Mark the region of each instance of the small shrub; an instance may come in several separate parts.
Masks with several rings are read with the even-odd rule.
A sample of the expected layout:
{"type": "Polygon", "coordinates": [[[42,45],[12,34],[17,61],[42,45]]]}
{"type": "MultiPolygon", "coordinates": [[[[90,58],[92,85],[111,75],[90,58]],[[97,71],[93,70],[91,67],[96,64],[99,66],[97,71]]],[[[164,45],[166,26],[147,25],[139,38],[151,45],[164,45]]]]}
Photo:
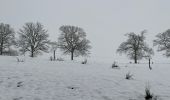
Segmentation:
{"type": "Polygon", "coordinates": [[[152,100],[153,96],[153,95],[150,91],[150,89],[148,85],[145,89],[145,100],[152,100]]]}
{"type": "Polygon", "coordinates": [[[17,85],[17,87],[22,87],[23,86],[23,82],[18,82],[17,85]]]}
{"type": "Polygon", "coordinates": [[[145,100],[158,100],[159,99],[158,96],[157,96],[152,93],[151,94],[150,87],[148,84],[145,89],[145,98],[144,96],[145,100]]]}
{"type": "Polygon", "coordinates": [[[132,75],[129,71],[126,75],[125,79],[129,80],[132,79],[134,78],[132,78],[133,74],[132,75]]]}
{"type": "Polygon", "coordinates": [[[87,64],[87,60],[86,58],[83,62],[82,60],[82,64],[87,64]]]}
{"type": "Polygon", "coordinates": [[[112,65],[112,68],[118,68],[119,67],[116,63],[115,61],[112,65]]]}

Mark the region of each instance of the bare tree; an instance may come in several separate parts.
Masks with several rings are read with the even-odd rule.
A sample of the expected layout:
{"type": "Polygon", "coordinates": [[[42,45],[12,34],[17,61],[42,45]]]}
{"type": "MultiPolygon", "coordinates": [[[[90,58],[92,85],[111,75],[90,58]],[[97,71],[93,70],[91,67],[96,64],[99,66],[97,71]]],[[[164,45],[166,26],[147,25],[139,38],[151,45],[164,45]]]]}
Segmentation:
{"type": "Polygon", "coordinates": [[[10,28],[12,27],[8,24],[0,23],[0,55],[2,55],[5,49],[10,48],[11,45],[15,42],[14,40],[15,36],[14,38],[15,33],[13,29],[14,28],[10,28]]]}
{"type": "Polygon", "coordinates": [[[149,52],[154,51],[150,48],[149,48],[145,41],[144,42],[145,38],[144,33],[147,31],[145,30],[143,31],[142,31],[140,35],[138,35],[132,32],[125,35],[125,36],[129,37],[128,38],[125,42],[121,43],[118,49],[117,48],[117,52],[121,54],[123,53],[127,54],[127,55],[129,58],[134,60],[134,63],[137,63],[137,60],[139,60],[146,56],[148,53],[149,52]]]}
{"type": "Polygon", "coordinates": [[[162,33],[157,34],[156,37],[157,39],[154,40],[154,46],[158,46],[158,51],[165,51],[165,54],[163,54],[167,57],[170,57],[170,29],[168,29],[168,30],[162,33]]]}
{"type": "Polygon", "coordinates": [[[61,49],[62,50],[64,51],[64,54],[71,54],[71,60],[73,60],[73,57],[76,56],[83,55],[81,56],[88,55],[89,53],[89,49],[92,47],[89,45],[90,41],[86,39],[86,34],[83,29],[75,26],[71,26],[67,25],[66,26],[62,26],[58,29],[62,32],[61,33],[58,40],[59,40],[58,42],[61,49]]]}
{"type": "Polygon", "coordinates": [[[40,23],[39,22],[35,23],[29,22],[30,23],[26,23],[23,27],[23,28],[19,30],[19,35],[18,46],[20,47],[20,51],[23,53],[28,52],[26,51],[30,52],[30,56],[33,57],[37,55],[38,54],[42,53],[42,51],[47,52],[48,50],[48,46],[49,40],[47,39],[48,37],[47,30],[45,30],[43,25],[40,23]]]}

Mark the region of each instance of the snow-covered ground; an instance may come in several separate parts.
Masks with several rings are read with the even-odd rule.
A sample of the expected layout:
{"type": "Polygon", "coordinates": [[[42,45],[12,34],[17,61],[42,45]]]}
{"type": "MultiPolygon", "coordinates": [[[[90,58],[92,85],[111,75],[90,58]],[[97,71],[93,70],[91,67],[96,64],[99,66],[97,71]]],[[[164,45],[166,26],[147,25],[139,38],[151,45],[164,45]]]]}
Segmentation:
{"type": "Polygon", "coordinates": [[[170,64],[152,64],[153,70],[149,70],[148,65],[146,64],[119,64],[120,68],[114,69],[111,68],[112,63],[107,63],[95,62],[89,61],[88,64],[84,65],[79,61],[50,61],[41,57],[37,58],[23,58],[26,60],[23,62],[17,62],[16,57],[8,57],[0,56],[0,100],[144,100],[145,90],[146,85],[149,84],[150,86],[151,92],[158,96],[158,100],[170,100],[170,64]],[[126,80],[125,75],[130,71],[133,75],[133,80],[126,80]]]}

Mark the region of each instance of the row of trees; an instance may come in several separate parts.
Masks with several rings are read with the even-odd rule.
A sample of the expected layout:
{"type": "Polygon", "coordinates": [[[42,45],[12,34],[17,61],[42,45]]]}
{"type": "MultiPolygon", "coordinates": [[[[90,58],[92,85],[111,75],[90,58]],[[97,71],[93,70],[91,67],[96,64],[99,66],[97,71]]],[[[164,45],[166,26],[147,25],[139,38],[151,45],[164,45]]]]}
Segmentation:
{"type": "Polygon", "coordinates": [[[26,54],[24,53],[28,52],[30,53],[30,57],[34,57],[43,52],[48,52],[50,47],[54,52],[54,60],[55,58],[55,51],[58,47],[59,48],[65,53],[63,54],[71,54],[71,60],[73,60],[73,57],[76,56],[83,55],[81,56],[88,55],[89,53],[89,49],[92,47],[88,44],[90,44],[90,42],[87,38],[86,40],[86,34],[84,30],[82,28],[74,26],[65,25],[60,27],[59,29],[61,33],[59,37],[57,42],[51,42],[48,38],[49,36],[47,32],[48,32],[41,23],[37,22],[37,23],[28,22],[30,23],[27,23],[17,32],[19,36],[18,38],[15,38],[15,32],[13,28],[8,24],[1,23],[0,26],[0,55],[2,55],[6,52],[10,52],[11,47],[19,48],[19,50],[22,54],[26,54]]]}
{"type": "MultiPolygon", "coordinates": [[[[117,50],[117,52],[121,54],[123,53],[127,54],[127,55],[130,59],[134,60],[134,63],[137,63],[137,61],[143,58],[148,58],[150,62],[150,60],[152,55],[154,55],[154,53],[153,49],[149,47],[147,43],[145,41],[146,38],[144,34],[146,33],[146,30],[145,30],[140,33],[141,34],[136,34],[133,32],[125,34],[128,38],[125,42],[121,43],[117,50]]],[[[168,30],[162,33],[160,33],[156,35],[156,39],[152,41],[154,46],[158,46],[158,51],[165,51],[165,52],[164,56],[165,55],[168,57],[170,57],[170,29],[168,29],[168,30]]]]}
{"type": "MultiPolygon", "coordinates": [[[[34,57],[43,52],[48,52],[50,47],[52,49],[54,53],[54,58],[53,58],[55,61],[55,52],[57,48],[60,48],[63,52],[65,54],[70,54],[71,56],[71,60],[73,60],[74,56],[78,56],[80,55],[85,56],[89,54],[89,50],[91,49],[90,42],[86,37],[86,33],[82,28],[74,26],[66,25],[61,26],[59,29],[61,34],[60,35],[57,41],[53,42],[51,42],[48,38],[49,36],[47,32],[48,32],[41,23],[37,22],[37,23],[28,22],[30,23],[25,23],[22,28],[21,27],[17,33],[19,37],[18,38],[14,37],[17,36],[13,28],[8,24],[0,23],[0,55],[2,55],[6,53],[10,53],[12,49],[11,48],[13,45],[13,48],[19,48],[19,50],[23,55],[27,52],[29,52],[31,57],[34,57]]],[[[136,34],[132,32],[124,35],[128,37],[128,38],[125,42],[121,43],[117,51],[119,54],[126,53],[129,58],[134,60],[134,63],[137,63],[137,61],[145,57],[150,59],[153,54],[154,54],[153,49],[149,47],[147,43],[145,42],[146,36],[145,38],[146,29],[139,34],[136,34]]],[[[170,29],[166,31],[157,35],[156,34],[156,38],[153,42],[154,46],[158,46],[158,51],[165,51],[165,55],[170,58],[170,29]]]]}

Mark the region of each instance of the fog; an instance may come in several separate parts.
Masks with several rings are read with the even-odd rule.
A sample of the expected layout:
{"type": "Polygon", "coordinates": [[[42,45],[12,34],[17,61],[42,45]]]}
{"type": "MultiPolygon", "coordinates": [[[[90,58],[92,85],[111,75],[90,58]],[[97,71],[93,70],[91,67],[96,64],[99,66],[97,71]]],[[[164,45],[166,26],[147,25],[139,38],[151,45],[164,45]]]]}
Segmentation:
{"type": "MultiPolygon", "coordinates": [[[[121,42],[125,41],[126,37],[123,35],[130,32],[140,33],[140,32],[145,29],[147,30],[146,37],[148,43],[152,48],[153,46],[152,42],[154,38],[155,40],[155,35],[161,32],[163,32],[170,28],[170,12],[169,14],[170,5],[169,7],[170,1],[168,0],[0,0],[0,22],[6,23],[10,24],[14,28],[16,32],[27,22],[41,22],[45,27],[48,31],[51,40],[56,41],[59,34],[60,34],[59,29],[60,25],[73,25],[78,26],[84,29],[87,33],[87,37],[91,42],[92,47],[90,56],[96,58],[107,59],[127,59],[126,56],[121,56],[118,54],[116,54],[116,50],[121,42]]],[[[169,60],[163,56],[162,57],[163,52],[159,53],[156,51],[157,47],[154,47],[155,53],[154,60],[158,61],[162,60],[162,62],[169,60]]]]}

